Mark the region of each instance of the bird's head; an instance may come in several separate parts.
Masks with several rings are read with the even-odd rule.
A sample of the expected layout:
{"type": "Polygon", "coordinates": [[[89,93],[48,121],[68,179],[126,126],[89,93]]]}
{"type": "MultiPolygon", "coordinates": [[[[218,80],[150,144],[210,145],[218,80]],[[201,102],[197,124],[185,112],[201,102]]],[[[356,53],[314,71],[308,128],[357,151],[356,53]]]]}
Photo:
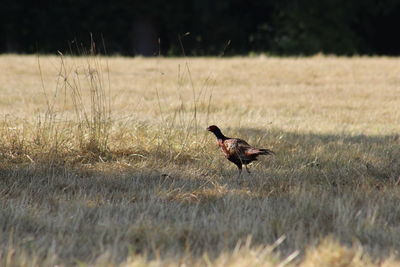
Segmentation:
{"type": "Polygon", "coordinates": [[[207,130],[213,132],[214,133],[219,131],[220,133],[220,129],[215,125],[212,125],[208,127],[207,130]]]}
{"type": "Polygon", "coordinates": [[[208,127],[207,130],[213,133],[214,133],[214,134],[218,139],[222,139],[226,138],[222,133],[220,129],[215,125],[212,125],[208,127]]]}

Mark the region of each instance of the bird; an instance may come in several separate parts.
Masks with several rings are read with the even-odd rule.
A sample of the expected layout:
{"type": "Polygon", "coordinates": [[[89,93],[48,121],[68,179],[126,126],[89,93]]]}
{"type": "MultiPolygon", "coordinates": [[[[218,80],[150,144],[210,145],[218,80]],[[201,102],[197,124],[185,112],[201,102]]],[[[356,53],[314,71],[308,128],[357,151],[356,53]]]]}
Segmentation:
{"type": "Polygon", "coordinates": [[[243,140],[238,138],[234,138],[226,137],[216,125],[211,125],[206,129],[211,132],[216,136],[218,145],[221,149],[223,153],[226,158],[237,166],[239,172],[237,177],[240,177],[242,170],[243,164],[249,174],[250,172],[247,165],[253,161],[256,161],[259,155],[273,155],[276,153],[269,149],[261,149],[253,147],[243,140]]]}

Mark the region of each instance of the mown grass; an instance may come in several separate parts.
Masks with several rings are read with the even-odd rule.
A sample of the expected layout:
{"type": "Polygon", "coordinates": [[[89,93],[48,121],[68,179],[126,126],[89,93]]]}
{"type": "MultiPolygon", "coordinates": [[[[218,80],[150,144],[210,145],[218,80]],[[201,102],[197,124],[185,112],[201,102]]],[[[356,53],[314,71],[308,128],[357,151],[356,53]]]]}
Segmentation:
{"type": "Polygon", "coordinates": [[[0,124],[0,226],[0,262],[6,266],[39,266],[87,264],[100,266],[118,264],[130,266],[154,265],[269,266],[282,265],[325,266],[397,265],[400,235],[399,185],[400,181],[399,120],[400,67],[398,58],[338,58],[334,57],[288,58],[177,59],[105,58],[90,56],[83,58],[57,57],[42,57],[5,55],[0,57],[0,90],[2,94],[0,110],[4,117],[0,124]],[[239,136],[257,146],[270,148],[278,153],[272,158],[264,158],[252,166],[252,174],[236,179],[236,167],[225,160],[215,145],[214,137],[204,129],[210,124],[218,124],[227,136],[239,136]]]}

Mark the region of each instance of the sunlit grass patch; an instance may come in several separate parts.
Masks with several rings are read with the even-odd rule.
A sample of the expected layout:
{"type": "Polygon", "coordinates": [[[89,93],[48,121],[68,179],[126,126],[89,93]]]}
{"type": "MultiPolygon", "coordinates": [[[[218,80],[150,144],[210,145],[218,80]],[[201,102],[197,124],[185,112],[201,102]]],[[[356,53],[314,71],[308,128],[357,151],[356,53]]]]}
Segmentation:
{"type": "Polygon", "coordinates": [[[399,205],[400,158],[398,90],[395,82],[399,73],[398,58],[344,58],[328,57],[306,58],[175,58],[67,57],[37,57],[4,55],[0,57],[0,67],[5,70],[0,76],[1,89],[5,100],[0,102],[0,110],[4,116],[0,121],[0,226],[0,265],[61,266],[75,264],[145,266],[149,265],[274,266],[283,263],[291,265],[339,265],[352,266],[397,263],[400,212],[399,205]],[[216,145],[214,137],[204,129],[211,124],[218,124],[227,136],[242,138],[253,145],[270,148],[277,153],[274,157],[262,158],[250,166],[251,174],[244,173],[238,180],[236,167],[226,160],[216,145]]]}

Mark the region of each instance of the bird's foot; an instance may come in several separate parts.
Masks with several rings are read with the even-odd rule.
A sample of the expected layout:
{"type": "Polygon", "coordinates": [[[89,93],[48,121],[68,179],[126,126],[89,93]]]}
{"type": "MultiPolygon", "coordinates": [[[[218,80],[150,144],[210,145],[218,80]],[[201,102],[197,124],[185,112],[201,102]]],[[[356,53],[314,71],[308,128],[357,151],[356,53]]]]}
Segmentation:
{"type": "Polygon", "coordinates": [[[251,174],[250,170],[248,168],[246,164],[245,167],[248,174],[251,174]]]}

